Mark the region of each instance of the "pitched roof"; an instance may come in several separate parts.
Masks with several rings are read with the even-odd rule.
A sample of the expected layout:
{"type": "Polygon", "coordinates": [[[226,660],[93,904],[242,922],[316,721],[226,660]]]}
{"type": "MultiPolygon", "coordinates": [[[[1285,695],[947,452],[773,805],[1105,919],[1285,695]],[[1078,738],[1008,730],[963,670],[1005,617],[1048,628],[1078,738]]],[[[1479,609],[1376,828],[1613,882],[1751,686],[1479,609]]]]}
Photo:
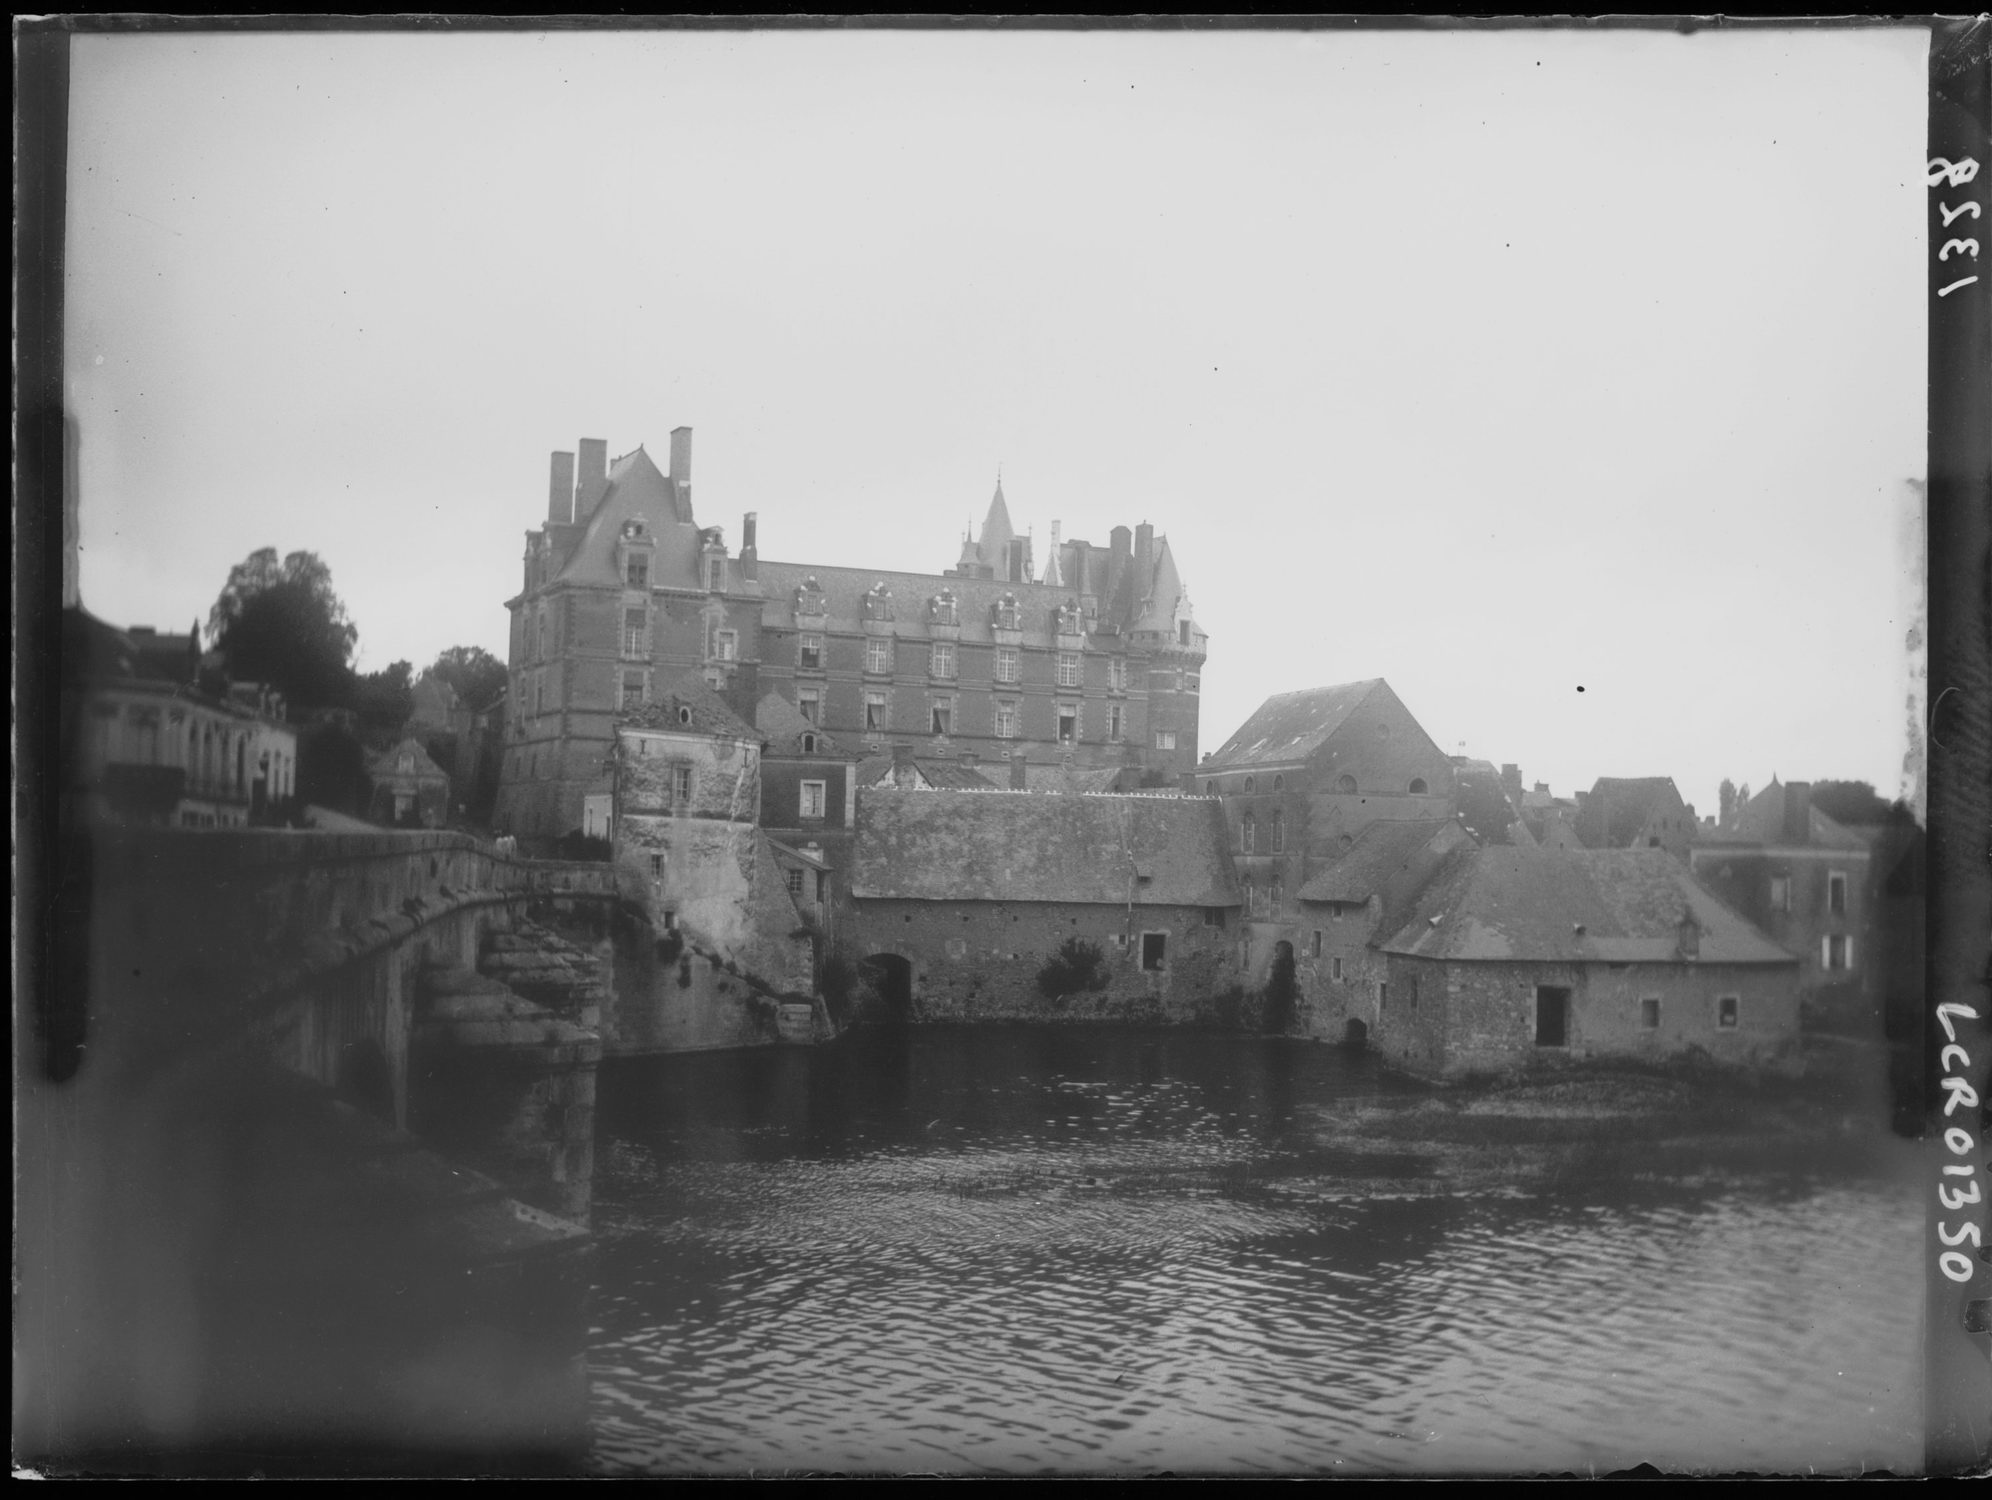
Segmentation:
{"type": "Polygon", "coordinates": [[[1490,761],[1453,756],[1456,805],[1462,820],[1483,845],[1526,845],[1534,842],[1498,769],[1490,761]]]}
{"type": "Polygon", "coordinates": [[[1311,877],[1297,891],[1297,899],[1306,902],[1362,903],[1377,894],[1451,823],[1449,819],[1381,820],[1367,826],[1333,864],[1311,877]]]}
{"type": "Polygon", "coordinates": [[[396,744],[369,757],[368,774],[379,777],[412,775],[418,778],[447,778],[447,774],[435,763],[419,740],[411,736],[406,737],[396,744]],[[414,763],[411,771],[402,771],[398,768],[399,758],[405,754],[412,754],[414,763]]]}
{"type": "Polygon", "coordinates": [[[1411,905],[1406,918],[1379,947],[1390,953],[1455,960],[1681,962],[1682,919],[1691,913],[1698,932],[1698,962],[1745,964],[1796,963],[1796,959],[1701,886],[1675,857],[1660,849],[1594,850],[1497,848],[1455,850],[1411,905]]]}
{"type": "Polygon", "coordinates": [[[804,735],[812,736],[814,748],[807,753],[822,757],[844,756],[848,754],[834,738],[805,718],[795,706],[771,689],[756,705],[755,724],[770,753],[781,755],[799,755],[804,753],[802,743],[804,735]]]}
{"type": "Polygon", "coordinates": [[[1600,777],[1579,810],[1574,831],[1589,849],[1626,848],[1656,812],[1668,807],[1686,807],[1670,777],[1619,778],[1600,777]]]}
{"type": "MultiPolygon", "coordinates": [[[[926,789],[993,789],[999,784],[975,768],[956,761],[917,757],[908,762],[926,789]]],[[[856,772],[856,785],[862,788],[889,784],[894,770],[894,757],[889,754],[869,756],[859,762],[856,772]]]]}
{"type": "Polygon", "coordinates": [[[1061,762],[1038,764],[1027,763],[1025,769],[1026,788],[1031,791],[1056,792],[1077,794],[1112,791],[1125,772],[1123,767],[1082,767],[1061,762]]]}
{"type": "Polygon", "coordinates": [[[607,474],[607,488],[581,526],[581,535],[553,580],[600,587],[619,587],[623,580],[617,571],[615,551],[624,523],[640,519],[655,546],[649,575],[653,586],[702,588],[700,531],[681,498],[676,482],[659,470],[641,447],[611,464],[607,474]]]}
{"type": "Polygon", "coordinates": [[[719,695],[704,684],[696,675],[688,674],[657,688],[651,701],[620,712],[616,721],[619,728],[646,729],[718,736],[760,743],[761,732],[741,719],[719,695]]]}
{"type": "MultiPolygon", "coordinates": [[[[1782,847],[1796,845],[1786,830],[1788,792],[1786,785],[1775,780],[1752,798],[1738,813],[1733,822],[1718,829],[1702,831],[1704,842],[1782,847]]],[[[1825,848],[1857,851],[1869,848],[1867,841],[1815,807],[1810,807],[1810,829],[1807,844],[1825,848]]]]}
{"type": "Polygon", "coordinates": [[[1310,757],[1385,680],[1379,678],[1270,696],[1199,770],[1299,761],[1310,757]]]}
{"type": "Polygon", "coordinates": [[[873,787],[859,794],[851,891],[857,897],[935,900],[983,900],[1223,907],[1239,903],[1220,806],[1214,799],[1121,794],[1074,797],[1003,791],[917,791],[873,787]]]}

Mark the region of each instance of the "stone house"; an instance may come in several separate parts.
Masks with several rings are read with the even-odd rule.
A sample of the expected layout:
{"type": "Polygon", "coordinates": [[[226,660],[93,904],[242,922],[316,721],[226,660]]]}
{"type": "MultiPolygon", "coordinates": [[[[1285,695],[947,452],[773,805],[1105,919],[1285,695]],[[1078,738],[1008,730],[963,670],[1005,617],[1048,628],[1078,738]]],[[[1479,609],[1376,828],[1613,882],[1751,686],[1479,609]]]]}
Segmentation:
{"type": "Polygon", "coordinates": [[[296,796],[297,735],[278,696],[257,685],[240,684],[225,698],[214,697],[196,686],[200,658],[193,637],[162,636],[149,630],[121,631],[76,607],[63,613],[64,676],[61,725],[64,817],[86,823],[142,824],[193,829],[244,827],[273,819],[296,796]]]}
{"type": "Polygon", "coordinates": [[[771,691],[756,705],[755,728],[760,737],[761,826],[778,842],[800,849],[813,844],[839,884],[849,869],[860,757],[815,724],[803,719],[793,705],[771,691]]]}
{"type": "Polygon", "coordinates": [[[884,1015],[923,1020],[1036,1019],[1179,1021],[1207,1018],[1217,995],[1235,984],[1235,937],[1239,899],[1217,801],[1171,794],[1056,795],[1026,792],[871,788],[860,791],[852,902],[842,944],[852,958],[864,961],[872,980],[871,1002],[884,1015]],[[1101,950],[1103,987],[1054,997],[1040,993],[1039,973],[1075,937],[1101,950]]]}
{"type": "Polygon", "coordinates": [[[1439,1078],[1517,1070],[1564,1060],[1623,1057],[1659,1060],[1698,1051],[1719,1062],[1787,1070],[1799,1067],[1799,961],[1697,882],[1683,863],[1660,848],[1602,851],[1462,847],[1451,853],[1376,947],[1385,959],[1366,1040],[1390,1063],[1412,1073],[1439,1078]]]}
{"type": "Polygon", "coordinates": [[[1662,848],[1684,863],[1699,830],[1693,808],[1684,803],[1670,777],[1623,778],[1598,778],[1590,792],[1579,796],[1573,831],[1586,849],[1662,848]]]}
{"type": "Polygon", "coordinates": [[[1799,958],[1801,987],[1809,1024],[1871,1032],[1878,1019],[1879,985],[1871,982],[1867,957],[1873,945],[1870,843],[1811,805],[1811,784],[1774,780],[1739,809],[1728,826],[1703,830],[1690,858],[1695,876],[1799,958]]]}
{"type": "Polygon", "coordinates": [[[771,689],[843,744],[881,754],[890,738],[909,738],[935,759],[1003,755],[1015,748],[1073,752],[1084,764],[1134,765],[1175,776],[1194,765],[1205,636],[1196,623],[1168,541],[1149,526],[1114,528],[1108,546],[1053,541],[1042,575],[1035,574],[1028,539],[1016,536],[999,486],[979,540],[968,543],[954,569],[925,574],[781,563],[759,558],[756,516],[745,515],[737,555],[717,527],[700,526],[691,507],[691,430],[673,431],[667,471],[641,448],[610,463],[600,439],[554,455],[547,522],[527,535],[522,590],[510,600],[510,706],[496,817],[514,833],[559,836],[582,824],[587,797],[607,794],[605,765],[616,717],[690,669],[748,720],[771,689]]]}
{"type": "Polygon", "coordinates": [[[1295,960],[1297,988],[1294,1025],[1301,1034],[1334,1041],[1365,1037],[1375,1025],[1378,983],[1387,978],[1385,958],[1371,945],[1382,935],[1395,930],[1414,899],[1449,854],[1476,843],[1459,819],[1380,820],[1365,828],[1351,847],[1300,886],[1293,920],[1279,929],[1295,960]]]}
{"type": "Polygon", "coordinates": [[[1240,946],[1240,965],[1255,984],[1264,978],[1278,950],[1300,921],[1297,893],[1314,875],[1350,851],[1366,827],[1381,820],[1450,820],[1456,813],[1453,764],[1381,678],[1272,696],[1196,771],[1195,789],[1220,800],[1239,877],[1246,918],[1240,946]]]}
{"type": "Polygon", "coordinates": [[[776,844],[761,826],[761,733],[694,676],[666,685],[618,719],[613,764],[612,856],[620,896],[645,919],[646,936],[618,945],[615,998],[604,1016],[604,1045],[615,1052],[732,1046],[773,1039],[780,1001],[807,1001],[815,989],[815,882],[794,890],[789,871],[803,865],[816,874],[821,859],[776,844]]]}
{"type": "Polygon", "coordinates": [[[441,828],[449,822],[450,777],[436,764],[420,741],[409,735],[392,747],[371,756],[366,767],[370,784],[368,817],[373,822],[391,827],[415,823],[424,828],[441,828]]]}

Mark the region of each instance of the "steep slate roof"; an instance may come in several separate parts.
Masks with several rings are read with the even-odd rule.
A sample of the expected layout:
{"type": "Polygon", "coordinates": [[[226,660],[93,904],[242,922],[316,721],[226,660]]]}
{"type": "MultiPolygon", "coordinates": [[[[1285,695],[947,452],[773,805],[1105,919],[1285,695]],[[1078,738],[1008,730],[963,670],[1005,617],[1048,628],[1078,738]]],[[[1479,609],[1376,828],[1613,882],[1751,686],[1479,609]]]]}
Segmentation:
{"type": "MultiPolygon", "coordinates": [[[[607,489],[585,522],[579,539],[552,581],[613,588],[623,583],[616,567],[615,549],[625,520],[642,519],[655,544],[650,574],[653,586],[702,589],[700,531],[680,497],[676,484],[658,469],[641,447],[617,460],[607,470],[607,489]]],[[[729,559],[729,580],[737,575],[737,562],[729,559]]]]}
{"type": "MultiPolygon", "coordinates": [[[[993,789],[999,784],[976,769],[952,760],[916,758],[910,763],[929,787],[936,789],[993,789]]],[[[888,781],[894,768],[894,760],[890,754],[869,756],[859,762],[856,772],[856,785],[862,788],[878,786],[888,781]]]]}
{"type": "Polygon", "coordinates": [[[805,734],[814,735],[815,747],[809,754],[825,758],[850,757],[834,738],[806,719],[795,706],[771,690],[756,705],[756,727],[770,753],[787,756],[804,754],[801,741],[805,734]]]}
{"type": "Polygon", "coordinates": [[[1589,849],[1625,848],[1656,811],[1656,805],[1667,800],[1682,801],[1670,777],[1616,778],[1598,778],[1575,820],[1575,832],[1589,849]]]}
{"type": "Polygon", "coordinates": [[[437,778],[447,780],[447,774],[435,763],[419,740],[413,737],[406,737],[397,744],[370,757],[368,761],[368,773],[375,778],[413,775],[418,779],[437,778]],[[415,763],[412,771],[404,772],[397,769],[400,755],[412,753],[415,763]]]}
{"type": "Polygon", "coordinates": [[[1486,760],[1453,756],[1456,805],[1461,819],[1484,845],[1510,844],[1526,846],[1536,842],[1524,824],[1498,768],[1486,760]]]}
{"type": "Polygon", "coordinates": [[[1297,891],[1297,899],[1307,902],[1363,903],[1376,894],[1447,826],[1450,819],[1423,819],[1415,820],[1383,820],[1370,824],[1332,865],[1311,877],[1297,891]]]}
{"type": "Polygon", "coordinates": [[[658,687],[652,700],[617,714],[618,727],[641,728],[718,736],[761,743],[761,732],[741,719],[717,694],[692,673],[658,687]],[[689,720],[680,717],[680,709],[689,710],[689,720]]]}
{"type": "Polygon", "coordinates": [[[1111,790],[1124,771],[1119,767],[1083,767],[1061,763],[1027,764],[1025,769],[1026,787],[1032,791],[1071,793],[1105,792],[1111,790]]]}
{"type": "Polygon", "coordinates": [[[873,788],[859,794],[851,891],[859,898],[1102,903],[1107,905],[1236,907],[1239,903],[1220,806],[1213,799],[1131,795],[1055,796],[1025,792],[919,791],[873,788]]]}
{"type": "Polygon", "coordinates": [[[1252,765],[1297,762],[1309,758],[1373,692],[1385,684],[1380,678],[1321,688],[1278,694],[1269,697],[1198,772],[1252,765]]]}
{"type": "Polygon", "coordinates": [[[1691,912],[1699,931],[1698,962],[1741,964],[1797,963],[1796,959],[1703,888],[1674,857],[1661,849],[1577,850],[1499,848],[1455,851],[1419,895],[1402,924],[1378,946],[1385,952],[1437,959],[1587,962],[1679,962],[1683,912],[1691,912]]]}
{"type": "MultiPolygon", "coordinates": [[[[1789,846],[1794,842],[1785,835],[1786,787],[1774,779],[1771,784],[1751,798],[1730,825],[1715,830],[1703,829],[1700,836],[1707,843],[1789,846]]],[[[1810,811],[1810,844],[1817,847],[1855,851],[1868,849],[1867,841],[1813,806],[1810,811]]]]}

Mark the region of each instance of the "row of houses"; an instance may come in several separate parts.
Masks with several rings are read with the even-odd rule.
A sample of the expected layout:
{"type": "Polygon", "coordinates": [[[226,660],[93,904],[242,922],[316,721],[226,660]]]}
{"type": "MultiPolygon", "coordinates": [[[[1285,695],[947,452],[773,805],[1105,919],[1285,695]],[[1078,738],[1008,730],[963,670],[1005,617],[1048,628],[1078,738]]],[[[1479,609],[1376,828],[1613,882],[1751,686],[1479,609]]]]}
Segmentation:
{"type": "Polygon", "coordinates": [[[626,890],[663,932],[678,931],[784,990],[818,979],[827,952],[862,960],[870,999],[885,1010],[927,1020],[1086,1017],[1195,1021],[1245,1013],[1295,1035],[1364,1042],[1404,1069],[1441,1077],[1512,1068],[1548,1058],[1672,1055],[1695,1048],[1720,1061],[1775,1067],[1795,1062],[1804,1005],[1859,979],[1869,851],[1806,802],[1805,788],[1775,784],[1745,806],[1733,826],[1670,844],[1672,811],[1602,814],[1604,848],[1583,847],[1575,818],[1550,818],[1560,837],[1533,835],[1525,806],[1505,797],[1511,818],[1473,808],[1474,768],[1445,755],[1380,679],[1273,697],[1178,790],[1129,787],[1111,769],[1022,754],[996,763],[845,745],[770,692],[750,723],[695,676],[661,687],[619,720],[602,819],[626,890]],[[1046,979],[1063,950],[1098,960],[1077,982],[1046,979]]]}

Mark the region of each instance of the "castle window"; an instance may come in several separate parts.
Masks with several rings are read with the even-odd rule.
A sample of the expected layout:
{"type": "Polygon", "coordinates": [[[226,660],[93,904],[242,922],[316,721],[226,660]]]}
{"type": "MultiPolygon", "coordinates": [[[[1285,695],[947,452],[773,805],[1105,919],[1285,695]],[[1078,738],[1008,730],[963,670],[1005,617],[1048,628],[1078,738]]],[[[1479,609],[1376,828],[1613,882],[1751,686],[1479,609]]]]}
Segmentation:
{"type": "Polygon", "coordinates": [[[798,648],[798,667],[802,670],[820,670],[822,666],[822,636],[815,634],[805,634],[799,637],[798,648]]]}
{"type": "Polygon", "coordinates": [[[622,646],[622,654],[626,657],[642,657],[648,655],[648,634],[646,612],[640,608],[625,610],[622,646]]]}
{"type": "Polygon", "coordinates": [[[1717,1007],[1717,1025],[1719,1029],[1736,1029],[1739,1024],[1740,997],[1735,995],[1726,995],[1718,998],[1717,1007]]]}
{"type": "Polygon", "coordinates": [[[738,651],[738,633],[732,630],[721,630],[716,633],[716,654],[721,661],[732,661],[737,659],[738,651]]]}
{"type": "Polygon", "coordinates": [[[1213,780],[1207,780],[1205,783],[1205,796],[1217,796],[1217,783],[1213,780]]]}
{"type": "Polygon", "coordinates": [[[801,749],[803,754],[808,755],[815,754],[817,747],[817,738],[814,734],[806,733],[801,736],[801,749]]]}
{"type": "Polygon", "coordinates": [[[1847,908],[1848,879],[1843,872],[1828,872],[1828,910],[1832,915],[1845,915],[1847,908]]]}
{"type": "Polygon", "coordinates": [[[1323,935],[1321,929],[1314,929],[1311,934],[1310,957],[1317,959],[1322,956],[1323,935]]]}
{"type": "Polygon", "coordinates": [[[1222,930],[1225,925],[1225,913],[1223,908],[1205,908],[1203,915],[1204,926],[1222,930]]]}
{"type": "Polygon", "coordinates": [[[719,556],[708,559],[708,590],[715,593],[723,591],[725,560],[719,556]]]}
{"type": "Polygon", "coordinates": [[[865,729],[867,733],[883,733],[887,726],[887,699],[883,693],[867,693],[865,701],[865,729]]]}
{"type": "Polygon", "coordinates": [[[932,643],[930,650],[930,676],[946,680],[956,675],[956,652],[954,643],[950,641],[940,641],[932,643]]]}
{"type": "Polygon", "coordinates": [[[994,734],[999,738],[1015,738],[1017,733],[1016,720],[1016,703],[1007,701],[995,703],[994,712],[994,734]]]}
{"type": "Polygon", "coordinates": [[[953,592],[945,590],[931,601],[930,616],[934,623],[945,625],[958,625],[958,605],[953,592]]]}
{"type": "Polygon", "coordinates": [[[1252,776],[1247,776],[1244,781],[1243,786],[1243,791],[1247,793],[1253,793],[1256,789],[1256,778],[1252,776]]]}
{"type": "Polygon", "coordinates": [[[828,877],[827,872],[820,871],[816,873],[815,888],[815,899],[820,904],[827,900],[828,890],[828,877]]]}
{"type": "Polygon", "coordinates": [[[1425,795],[1428,790],[1427,782],[1422,778],[1413,778],[1409,784],[1408,791],[1411,795],[1425,795]]]}
{"type": "Polygon", "coordinates": [[[1343,961],[1340,956],[1336,956],[1331,959],[1331,980],[1338,983],[1343,981],[1343,961]]]}
{"type": "Polygon", "coordinates": [[[800,795],[800,816],[805,819],[822,819],[825,815],[827,782],[818,780],[801,782],[800,795]]]}
{"type": "Polygon", "coordinates": [[[818,689],[803,689],[798,692],[797,705],[799,713],[810,724],[820,724],[820,693],[818,689]]]}
{"type": "Polygon", "coordinates": [[[651,875],[655,878],[661,878],[664,873],[665,861],[662,853],[651,853],[650,858],[651,875]]]}
{"type": "Polygon", "coordinates": [[[1283,851],[1285,846],[1284,815],[1283,810],[1274,810],[1271,821],[1271,847],[1273,852],[1278,853],[1283,851]]]}
{"type": "Polygon", "coordinates": [[[1007,595],[994,606],[996,627],[1013,630],[1019,628],[1019,614],[1018,605],[1014,595],[1007,595]]]}
{"type": "Polygon", "coordinates": [[[1057,658],[1057,684],[1062,687],[1075,687],[1079,685],[1080,677],[1080,659],[1078,653],[1060,652],[1057,658]]]}
{"type": "Polygon", "coordinates": [[[1345,774],[1338,779],[1337,786],[1337,791],[1343,794],[1354,794],[1357,790],[1357,783],[1353,776],[1345,774]]]}
{"type": "Polygon", "coordinates": [[[691,765],[682,763],[673,767],[672,776],[672,795],[674,803],[680,806],[688,805],[691,799],[693,780],[693,771],[691,765]]]}
{"type": "Polygon", "coordinates": [[[1270,908],[1275,914],[1281,910],[1283,905],[1283,887],[1281,882],[1276,879],[1271,883],[1269,902],[1270,908]]]}
{"type": "Polygon", "coordinates": [[[1249,855],[1255,853],[1256,835],[1256,824],[1252,815],[1247,814],[1241,819],[1239,838],[1241,852],[1249,855]]]}
{"type": "Polygon", "coordinates": [[[684,726],[689,726],[692,718],[690,708],[685,706],[680,706],[678,710],[678,719],[680,724],[684,726]]]}
{"type": "Polygon", "coordinates": [[[1844,971],[1852,968],[1852,944],[1850,939],[1842,934],[1829,934],[1822,937],[1822,966],[1829,971],[1844,971]]]}
{"type": "Polygon", "coordinates": [[[1078,708],[1075,704],[1063,703],[1057,707],[1057,740],[1063,744],[1071,744],[1078,738],[1078,708]]]}
{"type": "Polygon", "coordinates": [[[947,736],[951,734],[954,706],[953,699],[935,700],[931,706],[931,733],[937,736],[947,736]]]}
{"type": "Polygon", "coordinates": [[[1116,656],[1109,659],[1108,666],[1109,679],[1108,684],[1110,691],[1125,692],[1127,685],[1127,664],[1125,658],[1116,656]]]}
{"type": "Polygon", "coordinates": [[[535,714],[544,713],[544,679],[536,679],[534,687],[535,714]]]}
{"type": "Polygon", "coordinates": [[[1117,744],[1123,740],[1125,727],[1124,718],[1125,710],[1121,704],[1115,703],[1108,707],[1108,740],[1117,744]]]}
{"type": "Polygon", "coordinates": [[[1789,912],[1791,908],[1791,879],[1789,875],[1773,875],[1770,879],[1770,910],[1777,912],[1789,912]]]}
{"type": "Polygon", "coordinates": [[[1177,737],[1175,731],[1158,731],[1155,736],[1157,749],[1174,751],[1177,747],[1177,737]]]}
{"type": "Polygon", "coordinates": [[[639,555],[633,555],[628,558],[626,576],[627,586],[632,589],[648,589],[648,557],[639,555]]]}
{"type": "Polygon", "coordinates": [[[1660,1023],[1660,999],[1656,997],[1645,997],[1640,1000],[1640,1027],[1646,1030],[1657,1030],[1660,1023]]]}
{"type": "Polygon", "coordinates": [[[995,681],[1013,684],[1019,680],[1019,651],[1013,647],[999,647],[996,652],[995,671],[995,681]]]}
{"type": "Polygon", "coordinates": [[[786,873],[786,879],[787,887],[792,896],[800,898],[803,892],[804,870],[791,868],[786,873]]]}
{"type": "Polygon", "coordinates": [[[869,673],[886,673],[892,669],[892,640],[887,637],[874,636],[867,639],[865,669],[869,673]]]}
{"type": "Polygon", "coordinates": [[[1284,787],[1284,780],[1283,775],[1276,774],[1273,780],[1273,791],[1276,793],[1283,791],[1284,787]]]}
{"type": "Polygon", "coordinates": [[[1184,620],[1179,622],[1179,644],[1186,645],[1190,643],[1191,622],[1184,620]]]}
{"type": "Polygon", "coordinates": [[[1159,971],[1165,967],[1166,942],[1167,933],[1157,932],[1146,932],[1142,935],[1141,946],[1141,965],[1144,970],[1159,971]]]}
{"type": "Polygon", "coordinates": [[[641,705],[644,700],[644,678],[639,672],[623,676],[621,691],[621,707],[626,710],[641,705]]]}

